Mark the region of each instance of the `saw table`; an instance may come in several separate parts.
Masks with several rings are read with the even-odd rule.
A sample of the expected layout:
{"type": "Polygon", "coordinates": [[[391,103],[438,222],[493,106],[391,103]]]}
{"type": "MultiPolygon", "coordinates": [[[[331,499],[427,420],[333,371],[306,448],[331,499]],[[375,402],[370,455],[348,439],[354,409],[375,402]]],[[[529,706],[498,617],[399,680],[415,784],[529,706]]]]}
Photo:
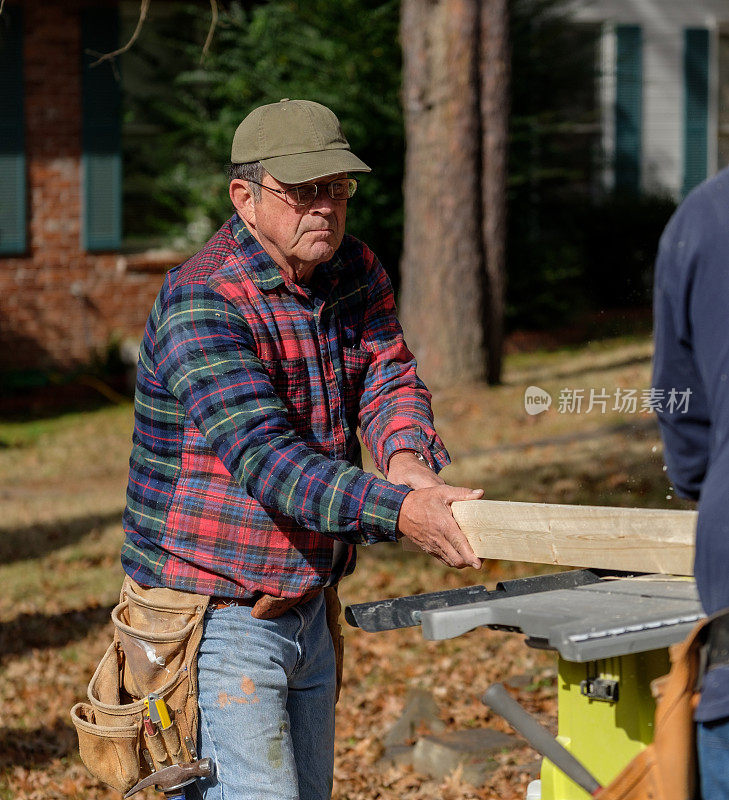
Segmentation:
{"type": "MultiPolygon", "coordinates": [[[[480,627],[524,633],[527,646],[558,652],[558,741],[583,763],[603,785],[607,785],[633,757],[652,741],[655,705],[649,683],[669,670],[668,646],[685,638],[703,614],[692,579],[601,570],[581,569],[499,583],[493,591],[479,586],[347,606],[344,615],[350,624],[372,632],[420,625],[425,639],[446,640],[480,627]]],[[[529,797],[544,800],[584,800],[590,796],[544,758],[539,779],[530,786],[529,797]]]]}

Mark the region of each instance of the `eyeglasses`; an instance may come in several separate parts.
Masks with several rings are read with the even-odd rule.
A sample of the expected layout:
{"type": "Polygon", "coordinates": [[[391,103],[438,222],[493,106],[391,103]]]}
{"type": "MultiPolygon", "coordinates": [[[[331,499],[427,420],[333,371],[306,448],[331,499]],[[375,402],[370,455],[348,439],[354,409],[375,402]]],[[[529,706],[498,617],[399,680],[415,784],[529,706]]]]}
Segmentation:
{"type": "Polygon", "coordinates": [[[330,198],[336,201],[344,201],[354,196],[359,182],[353,178],[334,179],[326,184],[309,183],[293,186],[283,190],[273,188],[252,180],[247,181],[269,191],[283,196],[285,200],[290,206],[299,208],[311,205],[318,196],[319,188],[325,189],[330,198]]]}

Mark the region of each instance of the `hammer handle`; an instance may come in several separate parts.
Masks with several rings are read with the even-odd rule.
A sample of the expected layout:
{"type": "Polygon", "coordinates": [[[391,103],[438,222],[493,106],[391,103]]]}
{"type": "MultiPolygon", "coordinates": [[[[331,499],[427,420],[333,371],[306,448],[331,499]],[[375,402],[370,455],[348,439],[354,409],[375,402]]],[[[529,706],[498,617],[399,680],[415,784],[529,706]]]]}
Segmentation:
{"type": "Polygon", "coordinates": [[[501,683],[495,683],[484,694],[482,702],[505,719],[516,730],[540,753],[546,757],[572,780],[591,795],[596,795],[602,788],[593,775],[532,716],[515,700],[510,696],[501,683]]]}

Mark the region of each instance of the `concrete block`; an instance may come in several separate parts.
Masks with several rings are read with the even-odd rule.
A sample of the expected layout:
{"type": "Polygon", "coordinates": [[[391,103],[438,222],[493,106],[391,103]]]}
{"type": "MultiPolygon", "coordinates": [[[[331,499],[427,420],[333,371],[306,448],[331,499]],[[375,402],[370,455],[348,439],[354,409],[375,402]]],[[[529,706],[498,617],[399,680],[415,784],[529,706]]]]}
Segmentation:
{"type": "Polygon", "coordinates": [[[400,744],[386,747],[383,754],[376,763],[376,767],[383,771],[394,767],[398,768],[408,766],[412,766],[414,746],[400,744]]]}
{"type": "Polygon", "coordinates": [[[524,744],[519,738],[486,728],[455,731],[438,735],[428,735],[419,739],[412,751],[412,764],[415,771],[440,780],[461,765],[464,780],[475,786],[482,785],[486,779],[499,765],[494,755],[524,744]]]}
{"type": "Polygon", "coordinates": [[[410,744],[424,729],[432,733],[438,733],[445,730],[445,725],[439,718],[439,710],[435,701],[428,691],[417,688],[409,691],[406,697],[405,706],[400,717],[383,739],[383,744],[386,749],[394,746],[410,744]]]}

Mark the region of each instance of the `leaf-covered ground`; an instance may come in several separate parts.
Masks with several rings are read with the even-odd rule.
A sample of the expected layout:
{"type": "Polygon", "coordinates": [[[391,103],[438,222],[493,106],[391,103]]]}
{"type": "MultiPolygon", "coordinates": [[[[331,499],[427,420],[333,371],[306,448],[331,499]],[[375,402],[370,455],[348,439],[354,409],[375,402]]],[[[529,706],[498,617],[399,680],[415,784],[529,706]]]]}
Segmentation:
{"type": "MultiPolygon", "coordinates": [[[[117,794],[92,780],[79,761],[68,709],[84,695],[87,682],[111,636],[109,613],[122,581],[119,564],[120,528],[131,428],[130,404],[79,414],[69,414],[41,421],[0,423],[0,644],[0,798],[16,800],[118,798],[117,794]]],[[[482,487],[489,498],[631,506],[678,507],[664,473],[657,427],[649,414],[612,412],[558,413],[557,400],[561,389],[642,390],[649,387],[650,342],[632,338],[552,353],[522,354],[508,358],[505,384],[493,390],[480,385],[456,386],[435,396],[436,422],[455,462],[444,473],[448,482],[482,487]],[[524,390],[533,384],[550,392],[555,403],[547,413],[531,417],[524,412],[524,390]]],[[[490,682],[520,675],[518,699],[552,728],[556,717],[553,654],[528,649],[519,635],[480,630],[444,643],[425,642],[416,628],[373,635],[345,627],[347,654],[344,685],[338,710],[334,797],[338,800],[489,798],[523,798],[537,754],[525,747],[500,755],[500,766],[485,786],[471,787],[457,774],[436,782],[405,768],[379,769],[383,737],[401,713],[408,689],[425,687],[435,699],[447,731],[487,725],[508,732],[506,724],[491,715],[478,700],[490,682]]],[[[380,545],[361,552],[359,571],[342,585],[343,602],[350,603],[500,580],[545,570],[535,565],[488,562],[481,571],[450,571],[422,555],[403,551],[398,545],[380,545]]],[[[148,791],[140,800],[158,796],[148,791]]]]}

